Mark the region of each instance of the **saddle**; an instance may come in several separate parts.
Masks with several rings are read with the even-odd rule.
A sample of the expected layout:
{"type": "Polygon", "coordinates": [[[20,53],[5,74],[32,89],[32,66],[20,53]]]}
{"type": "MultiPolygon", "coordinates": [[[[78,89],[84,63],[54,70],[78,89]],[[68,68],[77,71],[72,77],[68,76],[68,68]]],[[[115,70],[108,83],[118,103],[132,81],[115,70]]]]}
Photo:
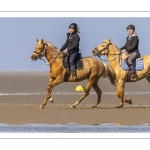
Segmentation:
{"type": "MultiPolygon", "coordinates": [[[[84,67],[82,59],[81,53],[79,53],[75,61],[75,64],[76,68],[75,66],[76,70],[82,70],[84,67]]],[[[70,69],[69,56],[67,54],[63,54],[62,63],[64,68],[67,69],[72,70],[70,69]]]]}
{"type": "MultiPolygon", "coordinates": [[[[126,55],[126,53],[123,57],[122,62],[121,60],[121,65],[120,66],[123,70],[128,71],[127,74],[126,78],[126,82],[135,82],[136,80],[137,79],[132,79],[131,76],[131,71],[130,66],[128,62],[129,55],[126,55]]],[[[136,60],[134,62],[134,66],[136,71],[140,71],[143,70],[144,66],[143,60],[143,56],[142,58],[140,54],[138,58],[136,58],[136,60]]]]}
{"type": "MultiPolygon", "coordinates": [[[[144,66],[143,61],[143,57],[139,56],[134,62],[135,69],[136,71],[140,71],[143,70],[144,66]]],[[[130,57],[127,57],[127,58],[122,60],[121,64],[121,68],[124,70],[128,71],[132,70],[130,68],[129,62],[128,64],[128,59],[130,57]]]]}

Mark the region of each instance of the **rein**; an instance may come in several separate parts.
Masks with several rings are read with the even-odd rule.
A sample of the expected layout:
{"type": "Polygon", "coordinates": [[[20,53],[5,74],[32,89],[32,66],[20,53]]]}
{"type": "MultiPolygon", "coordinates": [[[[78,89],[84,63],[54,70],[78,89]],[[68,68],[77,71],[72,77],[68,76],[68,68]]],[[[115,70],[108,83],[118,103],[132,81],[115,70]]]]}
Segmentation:
{"type": "Polygon", "coordinates": [[[104,60],[100,58],[101,56],[102,55],[98,55],[99,59],[103,61],[110,62],[115,60],[122,54],[120,53],[118,54],[108,54],[111,55],[116,55],[116,57],[114,59],[110,60],[104,59],[106,60],[104,60]]]}
{"type": "Polygon", "coordinates": [[[46,62],[42,57],[41,60],[43,60],[47,66],[48,65],[49,65],[55,60],[59,53],[59,51],[55,54],[57,55],[53,54],[55,55],[51,61],[47,63],[46,62]]]}

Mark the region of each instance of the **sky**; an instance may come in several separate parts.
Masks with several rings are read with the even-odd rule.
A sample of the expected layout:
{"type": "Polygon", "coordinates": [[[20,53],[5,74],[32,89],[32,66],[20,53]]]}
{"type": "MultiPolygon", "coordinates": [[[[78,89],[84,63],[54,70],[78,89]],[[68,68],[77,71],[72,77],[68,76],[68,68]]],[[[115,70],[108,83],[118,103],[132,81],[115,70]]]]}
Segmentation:
{"type": "Polygon", "coordinates": [[[32,61],[30,57],[36,45],[36,40],[37,38],[41,40],[42,38],[46,41],[51,41],[59,50],[66,40],[66,33],[69,31],[68,26],[72,23],[77,23],[80,29],[81,34],[80,35],[80,49],[83,57],[92,56],[91,52],[93,49],[95,47],[102,43],[106,38],[111,38],[112,43],[120,47],[124,45],[126,40],[127,34],[126,27],[130,24],[134,24],[136,29],[136,33],[138,34],[140,42],[139,43],[139,49],[142,56],[150,54],[150,29],[149,31],[150,23],[150,18],[142,17],[143,18],[136,17],[130,18],[132,17],[95,17],[97,18],[91,17],[77,17],[79,18],[73,17],[74,18],[66,17],[32,17],[1,17],[0,20],[0,71],[39,71],[43,70],[44,71],[49,70],[49,68],[42,60],[32,61]]]}

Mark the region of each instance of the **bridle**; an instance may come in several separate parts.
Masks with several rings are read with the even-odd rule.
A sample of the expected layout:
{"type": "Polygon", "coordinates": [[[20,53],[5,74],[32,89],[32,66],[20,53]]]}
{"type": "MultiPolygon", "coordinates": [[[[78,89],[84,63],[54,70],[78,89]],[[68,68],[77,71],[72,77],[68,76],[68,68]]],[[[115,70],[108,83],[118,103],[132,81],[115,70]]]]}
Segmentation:
{"type": "Polygon", "coordinates": [[[38,57],[36,58],[42,60],[47,64],[45,65],[49,65],[55,60],[59,53],[59,50],[56,54],[52,54],[55,55],[51,61],[47,63],[45,60],[46,59],[41,58],[44,56],[46,57],[46,48],[48,44],[46,43],[44,43],[42,48],[40,52],[39,53],[35,51],[32,53],[34,54],[38,57]],[[44,53],[43,55],[41,54],[44,53]]]}
{"type": "Polygon", "coordinates": [[[93,49],[97,52],[95,53],[98,53],[97,57],[98,56],[100,60],[110,62],[116,60],[121,54],[121,52],[117,54],[108,54],[107,50],[108,52],[109,50],[109,46],[113,43],[108,43],[108,44],[105,42],[104,42],[101,44],[106,43],[107,45],[105,47],[100,50],[96,47],[93,49]],[[103,56],[99,54],[103,51],[104,51],[104,54],[102,55],[116,55],[116,57],[114,59],[110,60],[104,59],[106,60],[104,60],[99,57],[103,56]]]}
{"type": "Polygon", "coordinates": [[[44,53],[43,57],[44,56],[46,56],[46,45],[48,44],[44,43],[42,48],[39,53],[35,51],[32,53],[35,54],[37,57],[37,59],[41,59],[43,51],[44,53]]]}

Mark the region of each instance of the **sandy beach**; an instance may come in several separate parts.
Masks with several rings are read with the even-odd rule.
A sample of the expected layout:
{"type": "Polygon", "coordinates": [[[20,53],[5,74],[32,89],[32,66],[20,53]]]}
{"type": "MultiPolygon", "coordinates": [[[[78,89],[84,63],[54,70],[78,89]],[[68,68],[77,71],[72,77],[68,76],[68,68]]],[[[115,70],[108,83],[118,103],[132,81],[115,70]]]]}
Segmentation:
{"type": "Polygon", "coordinates": [[[96,104],[97,96],[92,88],[90,95],[84,99],[76,109],[70,108],[70,105],[76,101],[82,94],[84,92],[76,92],[75,87],[80,84],[84,86],[86,85],[86,80],[81,82],[71,83],[67,82],[59,85],[54,88],[52,95],[54,99],[54,103],[49,102],[43,110],[39,108],[45,97],[49,76],[48,72],[0,72],[0,123],[12,124],[16,125],[32,123],[55,124],[60,124],[75,123],[87,125],[96,125],[108,123],[113,123],[118,126],[123,125],[141,125],[150,124],[150,116],[149,118],[150,110],[150,93],[149,89],[150,85],[145,79],[134,83],[126,83],[125,97],[132,99],[133,105],[125,104],[122,109],[115,108],[120,102],[119,98],[115,95],[116,88],[110,84],[109,79],[99,79],[99,85],[103,92],[101,102],[101,108],[97,109],[91,109],[96,104]]]}

